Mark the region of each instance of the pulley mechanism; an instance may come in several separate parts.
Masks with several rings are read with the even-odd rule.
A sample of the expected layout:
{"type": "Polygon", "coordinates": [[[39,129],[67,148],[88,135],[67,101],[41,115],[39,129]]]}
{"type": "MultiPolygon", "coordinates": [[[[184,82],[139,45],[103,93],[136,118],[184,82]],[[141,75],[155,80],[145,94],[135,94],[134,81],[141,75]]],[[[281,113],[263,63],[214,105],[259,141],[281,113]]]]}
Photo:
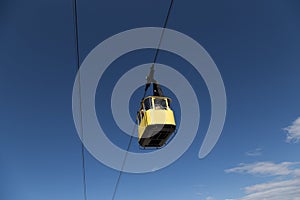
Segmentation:
{"type": "Polygon", "coordinates": [[[149,75],[146,77],[147,81],[145,89],[145,94],[149,87],[150,87],[151,83],[153,84],[153,96],[159,96],[164,97],[163,92],[156,80],[154,78],[154,64],[151,65],[153,66],[151,66],[149,75]]]}

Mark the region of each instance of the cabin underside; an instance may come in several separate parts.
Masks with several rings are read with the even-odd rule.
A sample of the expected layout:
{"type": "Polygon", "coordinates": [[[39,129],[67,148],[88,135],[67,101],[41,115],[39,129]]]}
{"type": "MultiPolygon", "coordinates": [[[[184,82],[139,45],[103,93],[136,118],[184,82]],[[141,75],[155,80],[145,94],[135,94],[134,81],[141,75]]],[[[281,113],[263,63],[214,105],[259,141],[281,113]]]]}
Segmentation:
{"type": "Polygon", "coordinates": [[[176,126],[171,124],[157,124],[153,125],[148,125],[145,129],[143,133],[141,139],[140,137],[139,142],[140,146],[145,147],[162,147],[170,137],[175,130],[176,126]]]}

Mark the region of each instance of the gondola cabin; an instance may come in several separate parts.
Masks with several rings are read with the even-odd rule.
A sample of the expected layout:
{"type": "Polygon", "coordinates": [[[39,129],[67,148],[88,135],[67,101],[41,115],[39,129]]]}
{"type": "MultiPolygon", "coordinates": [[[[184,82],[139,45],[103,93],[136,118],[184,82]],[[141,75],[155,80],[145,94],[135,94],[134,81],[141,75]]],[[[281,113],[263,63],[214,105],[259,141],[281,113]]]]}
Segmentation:
{"type": "Polygon", "coordinates": [[[162,147],[170,137],[175,130],[176,126],[174,115],[173,111],[171,110],[170,105],[171,99],[167,97],[159,96],[148,96],[141,101],[141,107],[138,113],[138,141],[140,146],[145,148],[148,147],[162,147]]]}

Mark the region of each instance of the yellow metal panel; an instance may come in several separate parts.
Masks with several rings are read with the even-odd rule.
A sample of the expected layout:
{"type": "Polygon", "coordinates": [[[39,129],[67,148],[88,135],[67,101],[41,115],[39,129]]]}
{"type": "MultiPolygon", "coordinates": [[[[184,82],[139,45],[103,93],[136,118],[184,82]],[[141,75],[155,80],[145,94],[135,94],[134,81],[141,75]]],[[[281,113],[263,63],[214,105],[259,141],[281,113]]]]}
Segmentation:
{"type": "Polygon", "coordinates": [[[162,125],[166,124],[171,125],[176,125],[174,117],[174,114],[172,110],[158,110],[150,109],[145,112],[144,116],[141,121],[138,127],[138,138],[140,139],[142,136],[144,132],[146,127],[149,125],[153,125],[158,124],[162,125]]]}
{"type": "Polygon", "coordinates": [[[175,125],[174,115],[172,110],[159,110],[149,109],[151,110],[147,110],[145,114],[147,119],[147,123],[146,125],[163,124],[171,124],[175,125]]]}

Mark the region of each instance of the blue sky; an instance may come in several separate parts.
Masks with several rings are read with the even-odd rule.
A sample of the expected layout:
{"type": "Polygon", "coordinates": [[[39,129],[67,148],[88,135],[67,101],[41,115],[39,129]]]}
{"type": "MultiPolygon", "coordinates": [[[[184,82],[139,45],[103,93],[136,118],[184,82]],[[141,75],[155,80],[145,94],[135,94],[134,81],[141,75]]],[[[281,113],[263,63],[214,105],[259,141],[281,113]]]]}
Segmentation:
{"type": "MultiPolygon", "coordinates": [[[[163,51],[159,54],[158,62],[169,65],[178,70],[189,79],[195,90],[200,103],[201,111],[200,127],[194,142],[181,158],[168,167],[152,173],[142,174],[123,174],[119,187],[116,199],[151,199],[158,195],[160,199],[191,199],[214,200],[237,199],[247,200],[284,198],[294,200],[300,196],[299,169],[299,136],[300,98],[299,90],[300,26],[299,2],[295,0],[279,1],[188,1],[175,1],[167,27],[181,32],[193,38],[207,50],[217,65],[224,81],[227,97],[227,115],[225,125],[219,141],[211,153],[203,160],[198,159],[198,152],[208,126],[210,117],[210,101],[207,89],[200,75],[195,73],[189,64],[175,56],[163,51]],[[293,139],[287,142],[288,131],[293,139]]],[[[72,116],[72,90],[76,72],[75,53],[72,10],[72,1],[33,1],[3,0],[0,4],[0,90],[1,94],[0,137],[0,199],[15,200],[66,199],[83,200],[81,160],[81,144],[76,132],[72,116]]],[[[80,54],[82,61],[93,48],[107,38],[119,32],[138,27],[162,26],[169,5],[169,1],[127,1],[78,1],[80,54]]],[[[111,130],[110,139],[121,147],[125,148],[129,138],[119,130],[112,119],[108,104],[114,81],[125,71],[136,65],[151,62],[155,51],[146,50],[131,53],[122,57],[111,65],[110,71],[102,79],[111,85],[97,90],[96,99],[104,98],[103,105],[96,104],[99,118],[104,118],[105,129],[111,130]]],[[[119,172],[107,167],[95,159],[86,150],[87,199],[111,199],[114,188],[119,172]]],[[[173,106],[175,114],[179,115],[179,106],[175,99],[173,106]]],[[[132,100],[133,104],[139,101],[138,90],[132,100]]],[[[139,151],[135,139],[131,151],[139,151]]],[[[136,108],[132,105],[129,112],[134,113],[136,108]]]]}

